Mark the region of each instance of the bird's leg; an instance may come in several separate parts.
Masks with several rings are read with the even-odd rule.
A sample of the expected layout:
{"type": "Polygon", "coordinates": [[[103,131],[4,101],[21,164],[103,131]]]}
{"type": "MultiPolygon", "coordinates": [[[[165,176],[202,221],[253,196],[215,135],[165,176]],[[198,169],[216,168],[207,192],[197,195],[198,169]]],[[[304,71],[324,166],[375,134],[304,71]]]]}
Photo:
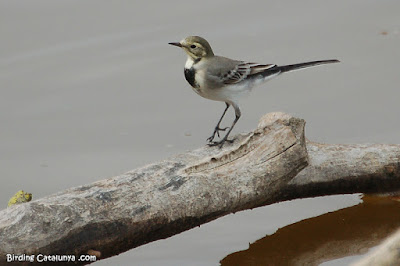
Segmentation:
{"type": "Polygon", "coordinates": [[[232,124],[229,130],[221,141],[215,142],[210,143],[209,146],[219,146],[219,148],[222,148],[223,144],[227,141],[231,143],[234,141],[232,140],[228,140],[228,137],[233,128],[239,119],[241,115],[241,112],[238,105],[234,104],[233,105],[233,106],[235,110],[235,119],[232,124]]]}
{"type": "Polygon", "coordinates": [[[222,120],[230,106],[230,104],[226,102],[224,103],[226,103],[226,107],[222,115],[215,128],[213,134],[206,140],[211,143],[215,137],[215,135],[219,135],[217,136],[220,137],[219,132],[220,131],[224,131],[229,127],[223,128],[221,128],[219,127],[222,120]]]}

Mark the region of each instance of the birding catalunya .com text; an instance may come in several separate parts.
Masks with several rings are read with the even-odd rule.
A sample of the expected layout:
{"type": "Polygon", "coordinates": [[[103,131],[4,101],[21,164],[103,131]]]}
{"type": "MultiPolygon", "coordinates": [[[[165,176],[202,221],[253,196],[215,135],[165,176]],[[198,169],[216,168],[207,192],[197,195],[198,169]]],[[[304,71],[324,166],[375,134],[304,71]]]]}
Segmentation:
{"type": "Polygon", "coordinates": [[[92,255],[80,255],[77,259],[77,256],[73,255],[51,255],[39,254],[35,255],[21,254],[15,255],[17,254],[7,254],[6,257],[6,261],[9,262],[40,262],[38,263],[47,262],[68,262],[83,261],[92,262],[96,261],[96,256],[92,255]]]}

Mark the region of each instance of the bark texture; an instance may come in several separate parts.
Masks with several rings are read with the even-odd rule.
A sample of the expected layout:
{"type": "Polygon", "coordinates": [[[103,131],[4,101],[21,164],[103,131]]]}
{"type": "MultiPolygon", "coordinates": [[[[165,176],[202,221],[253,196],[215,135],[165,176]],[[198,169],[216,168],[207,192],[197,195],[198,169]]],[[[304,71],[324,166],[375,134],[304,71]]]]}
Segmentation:
{"type": "Polygon", "coordinates": [[[309,158],[309,166],[304,169],[281,190],[281,200],[337,194],[356,193],[380,193],[400,190],[400,145],[376,144],[324,144],[307,141],[307,147],[309,158]]]}
{"type": "Polygon", "coordinates": [[[167,160],[152,164],[109,179],[74,188],[31,202],[10,207],[0,212],[0,259],[4,260],[6,254],[73,254],[77,256],[84,254],[97,254],[98,259],[106,258],[155,240],[165,238],[230,213],[279,201],[279,191],[301,170],[307,166],[308,160],[304,136],[304,121],[282,113],[272,113],[263,117],[255,131],[238,137],[233,144],[227,145],[222,149],[215,147],[205,147],[176,156],[167,160]]]}
{"type": "Polygon", "coordinates": [[[363,144],[355,145],[337,145],[306,142],[304,136],[304,120],[282,113],[273,113],[263,116],[256,130],[248,134],[238,136],[233,144],[228,144],[221,149],[217,147],[205,147],[192,151],[131,171],[119,176],[74,188],[31,202],[13,206],[0,212],[0,263],[4,262],[6,254],[73,254],[77,256],[84,254],[94,254],[100,259],[109,257],[146,243],[176,234],[230,213],[290,199],[324,195],[363,192],[384,192],[400,189],[400,145],[363,144]]]}

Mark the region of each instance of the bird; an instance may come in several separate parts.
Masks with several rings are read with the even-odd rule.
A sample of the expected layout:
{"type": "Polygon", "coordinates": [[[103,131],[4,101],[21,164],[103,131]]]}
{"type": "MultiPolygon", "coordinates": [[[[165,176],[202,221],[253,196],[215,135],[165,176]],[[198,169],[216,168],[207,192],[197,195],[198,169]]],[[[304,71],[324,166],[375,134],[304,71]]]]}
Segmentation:
{"type": "Polygon", "coordinates": [[[187,59],[184,68],[184,74],[185,78],[195,92],[199,95],[207,99],[218,101],[225,102],[226,106],[221,117],[216,125],[212,134],[207,140],[209,146],[219,146],[221,149],[225,142],[234,142],[227,138],[241,116],[241,111],[239,105],[239,99],[249,93],[253,87],[261,84],[283,73],[324,64],[341,62],[336,59],[313,61],[295,64],[279,66],[275,64],[262,64],[230,59],[225,57],[215,55],[208,41],[200,36],[189,36],[178,42],[170,42],[168,44],[182,48],[187,54],[187,59]],[[220,125],[226,113],[230,106],[234,108],[235,114],[235,118],[230,127],[221,128],[220,125]],[[220,133],[228,130],[224,137],[218,141],[214,140],[217,135],[220,138],[220,133]]]}

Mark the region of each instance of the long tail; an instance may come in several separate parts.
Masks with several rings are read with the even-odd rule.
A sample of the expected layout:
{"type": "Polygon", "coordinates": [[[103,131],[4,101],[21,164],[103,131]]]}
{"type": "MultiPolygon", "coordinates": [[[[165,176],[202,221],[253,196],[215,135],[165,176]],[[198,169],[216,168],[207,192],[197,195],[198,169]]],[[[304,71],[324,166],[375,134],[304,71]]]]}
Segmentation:
{"type": "Polygon", "coordinates": [[[280,74],[281,73],[292,71],[315,66],[323,64],[336,63],[341,62],[338,60],[335,59],[331,60],[326,60],[314,61],[296,64],[280,66],[277,66],[277,70],[280,70],[280,74]]]}

